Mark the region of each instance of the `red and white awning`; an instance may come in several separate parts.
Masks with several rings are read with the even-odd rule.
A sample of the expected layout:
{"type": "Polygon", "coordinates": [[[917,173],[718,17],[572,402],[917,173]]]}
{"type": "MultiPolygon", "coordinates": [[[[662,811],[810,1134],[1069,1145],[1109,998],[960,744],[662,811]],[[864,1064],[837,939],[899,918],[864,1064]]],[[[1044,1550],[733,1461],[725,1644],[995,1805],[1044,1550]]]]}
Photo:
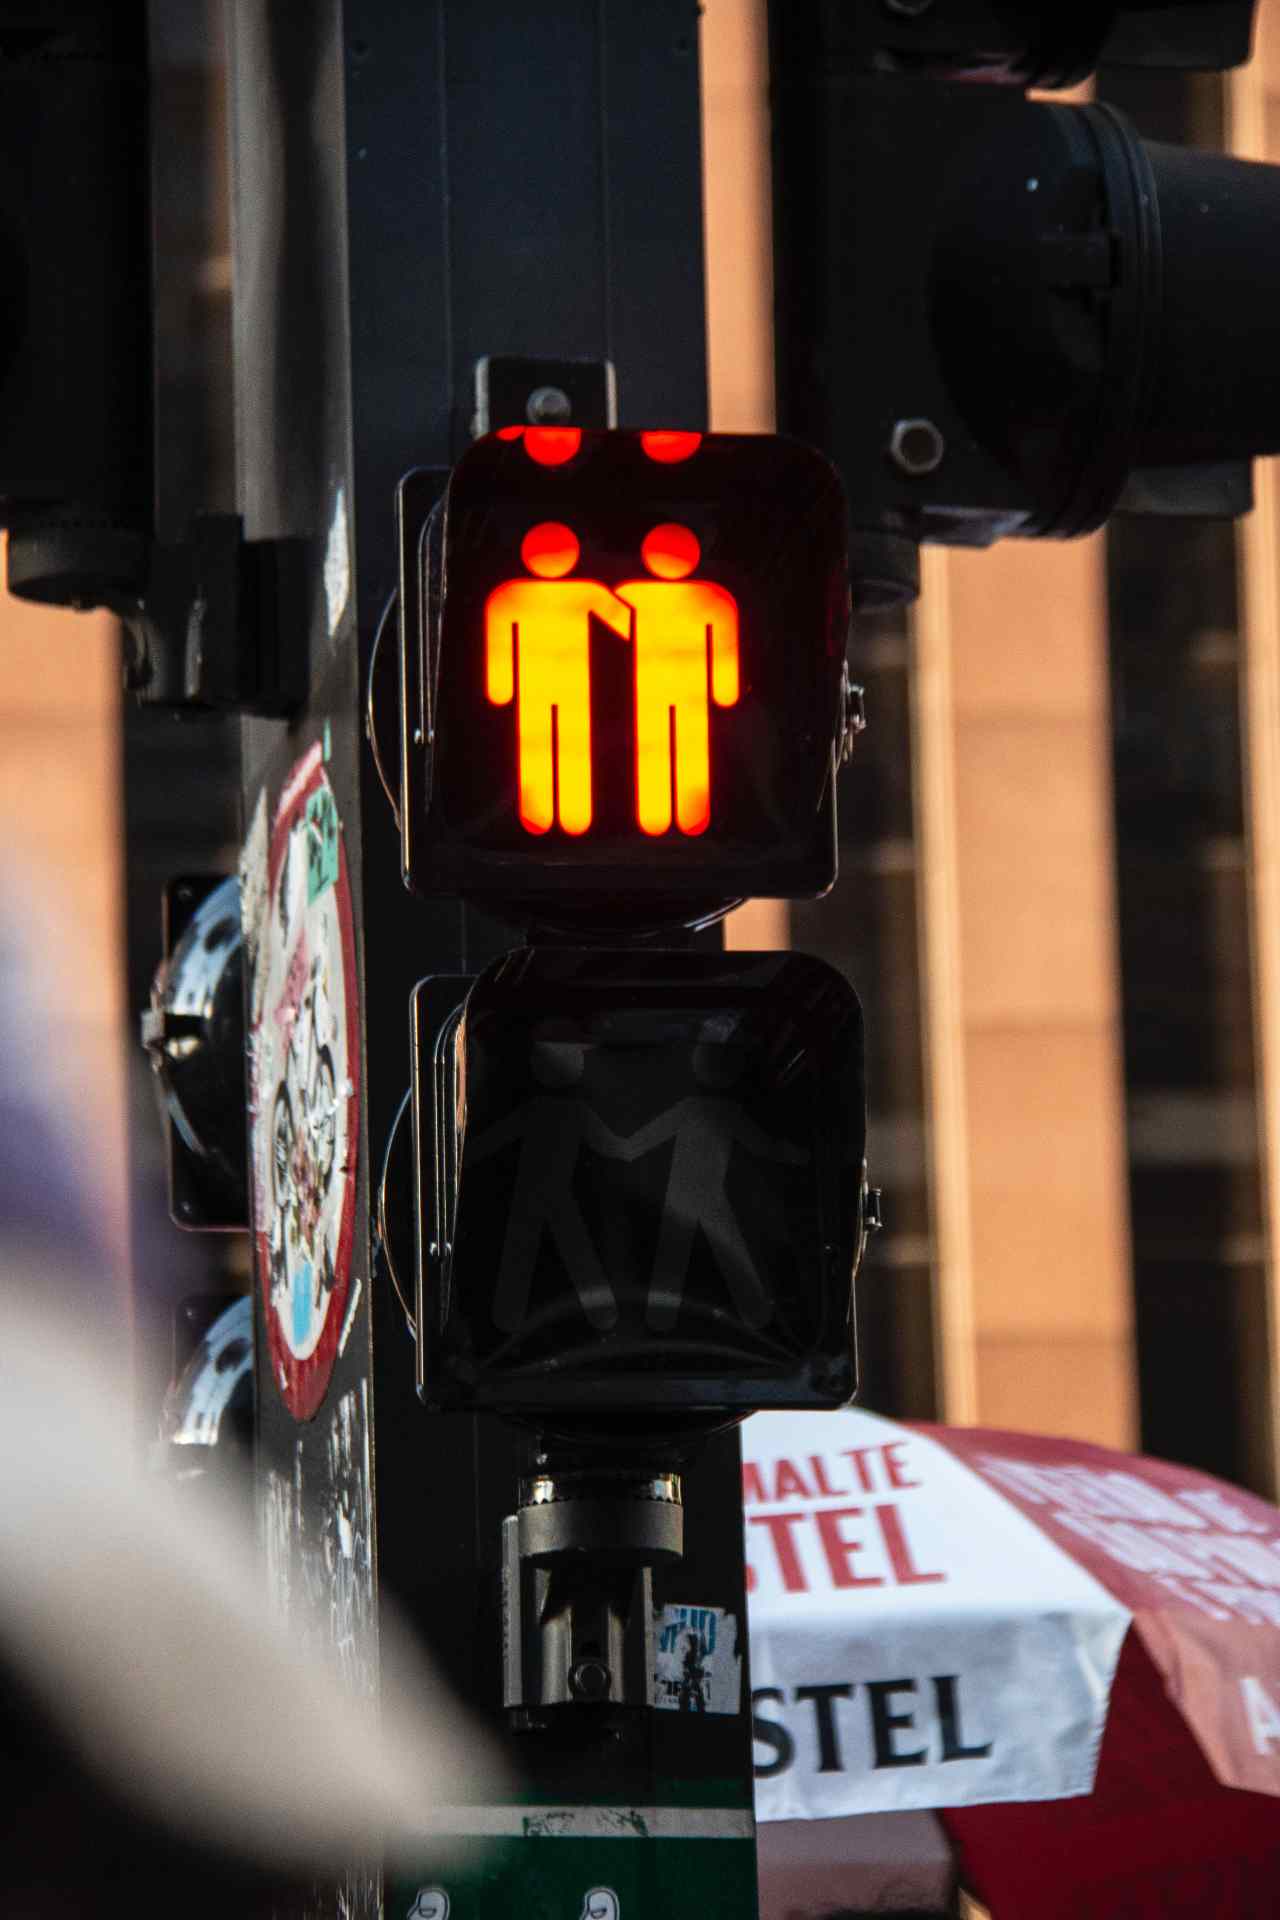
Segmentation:
{"type": "Polygon", "coordinates": [[[852,1409],[838,1414],[759,1414],[742,1429],[759,1817],[762,1821],[1058,1799],[1090,1794],[1108,1713],[1121,1710],[1115,1683],[1122,1645],[1133,1631],[1126,1671],[1139,1651],[1154,1667],[1169,1707],[1184,1720],[1221,1785],[1280,1796],[1280,1511],[1194,1471],[1066,1440],[989,1431],[903,1425],[852,1409]]]}

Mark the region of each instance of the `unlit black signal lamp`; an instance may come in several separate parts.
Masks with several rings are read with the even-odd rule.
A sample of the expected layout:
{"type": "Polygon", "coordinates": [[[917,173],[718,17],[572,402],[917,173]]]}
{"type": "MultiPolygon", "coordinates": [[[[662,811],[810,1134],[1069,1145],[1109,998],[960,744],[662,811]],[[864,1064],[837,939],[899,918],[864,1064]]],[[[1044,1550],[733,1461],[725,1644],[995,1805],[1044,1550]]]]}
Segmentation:
{"type": "Polygon", "coordinates": [[[1114,509],[1235,514],[1249,505],[1248,460],[1280,449],[1280,383],[1273,340],[1280,317],[1280,168],[1142,141],[1113,108],[1029,101],[1022,85],[1078,79],[1099,57],[1146,55],[1148,63],[1227,64],[1246,55],[1251,8],[892,8],[856,3],[773,9],[774,79],[778,127],[779,417],[835,457],[850,493],[856,602],[864,606],[912,596],[920,542],[983,546],[1004,535],[1064,537],[1097,529],[1114,509]]]}
{"type": "Polygon", "coordinates": [[[0,235],[5,257],[3,298],[0,302],[0,523],[9,528],[8,584],[15,593],[47,603],[96,605],[141,589],[152,517],[152,393],[146,8],[133,0],[44,0],[44,4],[0,5],[0,235]]]}
{"type": "Polygon", "coordinates": [[[305,688],[305,585],[301,542],[290,538],[246,540],[238,514],[198,512],[180,540],[157,535],[153,448],[159,430],[153,343],[152,174],[172,162],[151,138],[148,10],[142,0],[0,0],[0,238],[5,263],[0,293],[0,526],[8,530],[6,577],[10,591],[31,601],[83,610],[103,606],[122,620],[126,685],[144,702],[182,712],[292,713],[305,688]]]}

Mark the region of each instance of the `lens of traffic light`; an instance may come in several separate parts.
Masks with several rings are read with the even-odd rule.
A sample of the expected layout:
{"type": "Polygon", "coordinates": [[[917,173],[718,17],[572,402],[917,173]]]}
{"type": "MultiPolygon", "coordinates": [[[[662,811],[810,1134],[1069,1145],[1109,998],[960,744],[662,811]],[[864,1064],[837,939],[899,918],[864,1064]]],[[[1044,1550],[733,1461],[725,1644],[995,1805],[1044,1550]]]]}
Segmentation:
{"type": "Polygon", "coordinates": [[[1280,450],[1280,374],[1277,370],[1276,336],[1280,321],[1280,251],[1275,238],[1280,217],[1280,169],[1223,155],[1152,144],[1142,148],[1154,187],[1159,300],[1145,327],[1146,397],[1136,435],[1135,465],[1177,465],[1250,457],[1280,450]]]}

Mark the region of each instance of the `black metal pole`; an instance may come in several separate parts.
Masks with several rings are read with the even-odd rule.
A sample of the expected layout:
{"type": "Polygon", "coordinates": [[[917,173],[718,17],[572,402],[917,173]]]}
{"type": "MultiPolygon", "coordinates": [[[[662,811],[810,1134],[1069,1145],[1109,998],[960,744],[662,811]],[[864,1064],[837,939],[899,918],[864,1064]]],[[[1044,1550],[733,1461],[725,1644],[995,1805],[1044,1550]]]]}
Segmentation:
{"type": "Polygon", "coordinates": [[[740,1663],[736,1712],[638,1712],[626,1728],[590,1741],[511,1732],[502,1711],[501,1527],[532,1464],[532,1437],[497,1418],[426,1415],[415,1396],[413,1344],[371,1240],[371,1193],[409,1074],[409,993],[428,974],[474,972],[515,940],[511,931],[457,903],[413,901],[399,880],[399,837],[361,726],[364,687],[375,634],[396,583],[394,489],[408,468],[448,465],[469,442],[481,362],[566,363],[594,367],[575,417],[589,426],[615,372],[619,424],[700,428],[706,423],[697,9],[692,0],[551,0],[535,9],[500,0],[440,0],[410,9],[387,0],[331,0],[311,8],[251,0],[231,10],[238,498],[247,538],[306,542],[310,610],[308,700],[294,723],[246,720],[242,735],[247,843],[242,885],[255,955],[251,1007],[256,1079],[259,1487],[278,1586],[319,1598],[354,1686],[376,1686],[377,1609],[386,1595],[408,1616],[472,1713],[492,1727],[521,1783],[520,1801],[467,1816],[493,1843],[480,1865],[452,1880],[425,1859],[417,1888],[355,1875],[344,1911],[407,1913],[430,1886],[460,1915],[581,1916],[592,1897],[609,1916],[754,1915],[756,1908],[738,1442],[732,1433],[713,1439],[685,1479],[685,1559],[655,1577],[657,1608],[712,1610],[740,1663]],[[298,1282],[290,1235],[304,1198],[290,1156],[320,1072],[335,1075],[340,1188],[351,1173],[351,1218],[343,1269],[298,1282]],[[290,1032],[316,1035],[309,1067],[274,1019],[284,1008],[290,1032]]]}

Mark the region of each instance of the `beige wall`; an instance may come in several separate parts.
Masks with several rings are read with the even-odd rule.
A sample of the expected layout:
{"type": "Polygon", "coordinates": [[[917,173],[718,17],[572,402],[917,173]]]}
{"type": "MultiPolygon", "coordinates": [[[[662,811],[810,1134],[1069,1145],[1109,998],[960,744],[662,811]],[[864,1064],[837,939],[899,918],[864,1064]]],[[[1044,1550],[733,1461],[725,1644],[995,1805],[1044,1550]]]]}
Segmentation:
{"type": "MultiPolygon", "coordinates": [[[[701,43],[709,410],[711,428],[725,432],[770,432],[775,425],[772,308],[773,299],[768,71],[764,0],[704,0],[701,43]]],[[[789,946],[789,918],[786,902],[756,899],[728,917],[724,927],[727,947],[769,949],[789,946]]]]}
{"type": "MultiPolygon", "coordinates": [[[[927,1042],[931,1188],[935,1235],[935,1304],[944,1418],[1061,1433],[1127,1448],[1138,1440],[1114,852],[1104,535],[1082,541],[1005,541],[987,552],[926,552],[914,637],[921,936],[927,1042]]],[[[1049,96],[1058,102],[1088,99],[1085,88],[1049,96]]]]}
{"type": "Polygon", "coordinates": [[[35,608],[0,591],[0,857],[20,875],[18,897],[5,887],[4,912],[20,911],[38,946],[39,978],[61,1043],[47,1061],[47,1069],[83,1130],[82,1170],[97,1197],[123,1286],[126,1236],[120,761],[120,647],[118,630],[108,618],[35,608]]]}
{"type": "Polygon", "coordinates": [[[917,737],[922,938],[927,1012],[940,1367],[947,1418],[1068,1433],[1125,1446],[1136,1437],[1112,836],[1109,715],[1101,542],[1007,543],[987,553],[928,553],[916,629],[917,737]]]}
{"type": "Polygon", "coordinates": [[[704,201],[710,421],[714,430],[729,432],[770,432],[774,425],[770,133],[765,0],[703,0],[701,46],[704,201]]]}

